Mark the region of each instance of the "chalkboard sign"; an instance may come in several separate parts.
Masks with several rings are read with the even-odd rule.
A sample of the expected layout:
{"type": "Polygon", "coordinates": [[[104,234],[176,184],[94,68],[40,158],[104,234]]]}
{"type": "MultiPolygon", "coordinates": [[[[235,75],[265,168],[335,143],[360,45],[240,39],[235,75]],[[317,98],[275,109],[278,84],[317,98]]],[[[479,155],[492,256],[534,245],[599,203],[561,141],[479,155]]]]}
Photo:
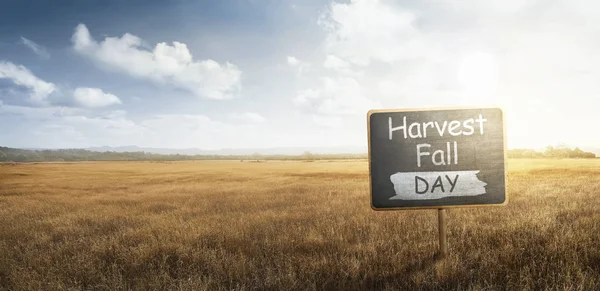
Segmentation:
{"type": "Polygon", "coordinates": [[[368,131],[371,204],[373,209],[380,210],[415,208],[440,208],[462,206],[505,205],[507,201],[506,193],[504,120],[502,110],[497,108],[470,108],[466,109],[417,109],[395,110],[370,110],[367,115],[368,131]]]}

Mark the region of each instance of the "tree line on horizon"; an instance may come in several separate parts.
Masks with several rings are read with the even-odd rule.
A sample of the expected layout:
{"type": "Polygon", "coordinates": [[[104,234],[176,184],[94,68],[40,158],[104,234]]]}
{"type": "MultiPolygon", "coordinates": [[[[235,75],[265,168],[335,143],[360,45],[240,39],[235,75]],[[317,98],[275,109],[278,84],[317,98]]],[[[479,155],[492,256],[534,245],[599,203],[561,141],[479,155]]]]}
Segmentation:
{"type": "Polygon", "coordinates": [[[596,154],[591,152],[586,152],[576,147],[572,149],[566,146],[549,146],[542,152],[537,151],[530,149],[516,149],[508,150],[508,158],[582,158],[587,159],[592,158],[596,158],[596,154]]]}
{"type": "Polygon", "coordinates": [[[158,154],[140,151],[136,152],[118,152],[110,151],[100,152],[81,149],[34,150],[20,149],[4,147],[0,147],[0,162],[63,162],[86,161],[174,161],[197,160],[233,160],[248,161],[281,160],[320,160],[343,159],[367,159],[367,154],[314,154],[310,152],[305,152],[299,155],[290,155],[274,154],[264,155],[259,152],[247,155],[192,155],[170,154],[158,154]]]}
{"type": "MultiPolygon", "coordinates": [[[[302,160],[306,161],[321,160],[362,159],[368,159],[367,153],[357,154],[322,154],[307,152],[297,155],[286,155],[276,154],[264,155],[260,153],[255,153],[248,155],[192,155],[170,154],[158,154],[140,151],[141,152],[117,152],[111,151],[99,152],[81,149],[36,150],[19,149],[0,146],[0,162],[65,162],[88,161],[173,161],[196,160],[230,160],[251,161],[282,160],[302,160]]],[[[542,153],[531,149],[514,149],[506,151],[509,158],[597,158],[594,153],[583,151],[577,147],[573,149],[563,146],[554,147],[549,146],[542,153]]]]}

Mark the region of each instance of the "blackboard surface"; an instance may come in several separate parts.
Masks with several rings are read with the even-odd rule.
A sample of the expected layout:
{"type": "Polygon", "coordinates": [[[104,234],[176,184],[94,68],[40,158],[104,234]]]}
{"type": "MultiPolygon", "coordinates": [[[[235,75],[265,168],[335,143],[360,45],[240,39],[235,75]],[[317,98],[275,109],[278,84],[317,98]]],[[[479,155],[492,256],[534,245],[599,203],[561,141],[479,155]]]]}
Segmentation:
{"type": "Polygon", "coordinates": [[[502,110],[498,108],[469,108],[467,109],[431,109],[377,110],[369,111],[367,118],[368,126],[371,203],[373,209],[380,210],[411,208],[440,208],[457,206],[502,205],[506,204],[504,123],[502,110]]]}

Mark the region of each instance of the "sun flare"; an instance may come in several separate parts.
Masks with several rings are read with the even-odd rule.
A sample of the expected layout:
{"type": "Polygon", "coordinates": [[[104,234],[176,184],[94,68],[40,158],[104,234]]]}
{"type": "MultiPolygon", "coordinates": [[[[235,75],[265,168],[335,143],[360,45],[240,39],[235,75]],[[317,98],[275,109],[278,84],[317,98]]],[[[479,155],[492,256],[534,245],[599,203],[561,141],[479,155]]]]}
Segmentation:
{"type": "Polygon", "coordinates": [[[468,54],[461,61],[458,71],[458,80],[465,93],[472,98],[477,98],[478,103],[489,101],[494,102],[494,95],[498,81],[498,68],[494,56],[488,53],[480,52],[468,54]]]}

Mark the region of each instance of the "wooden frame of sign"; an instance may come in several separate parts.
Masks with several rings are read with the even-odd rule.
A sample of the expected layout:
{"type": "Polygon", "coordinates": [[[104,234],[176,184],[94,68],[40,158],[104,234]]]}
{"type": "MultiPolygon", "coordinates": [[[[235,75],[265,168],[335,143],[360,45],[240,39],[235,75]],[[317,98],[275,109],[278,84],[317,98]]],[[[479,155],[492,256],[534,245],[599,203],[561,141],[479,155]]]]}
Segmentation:
{"type": "Polygon", "coordinates": [[[463,207],[504,206],[509,202],[506,193],[507,174],[506,149],[506,133],[504,111],[498,107],[447,107],[437,108],[392,109],[370,110],[367,115],[369,174],[369,184],[372,210],[438,209],[440,252],[443,258],[447,253],[446,240],[446,208],[463,207]]]}

